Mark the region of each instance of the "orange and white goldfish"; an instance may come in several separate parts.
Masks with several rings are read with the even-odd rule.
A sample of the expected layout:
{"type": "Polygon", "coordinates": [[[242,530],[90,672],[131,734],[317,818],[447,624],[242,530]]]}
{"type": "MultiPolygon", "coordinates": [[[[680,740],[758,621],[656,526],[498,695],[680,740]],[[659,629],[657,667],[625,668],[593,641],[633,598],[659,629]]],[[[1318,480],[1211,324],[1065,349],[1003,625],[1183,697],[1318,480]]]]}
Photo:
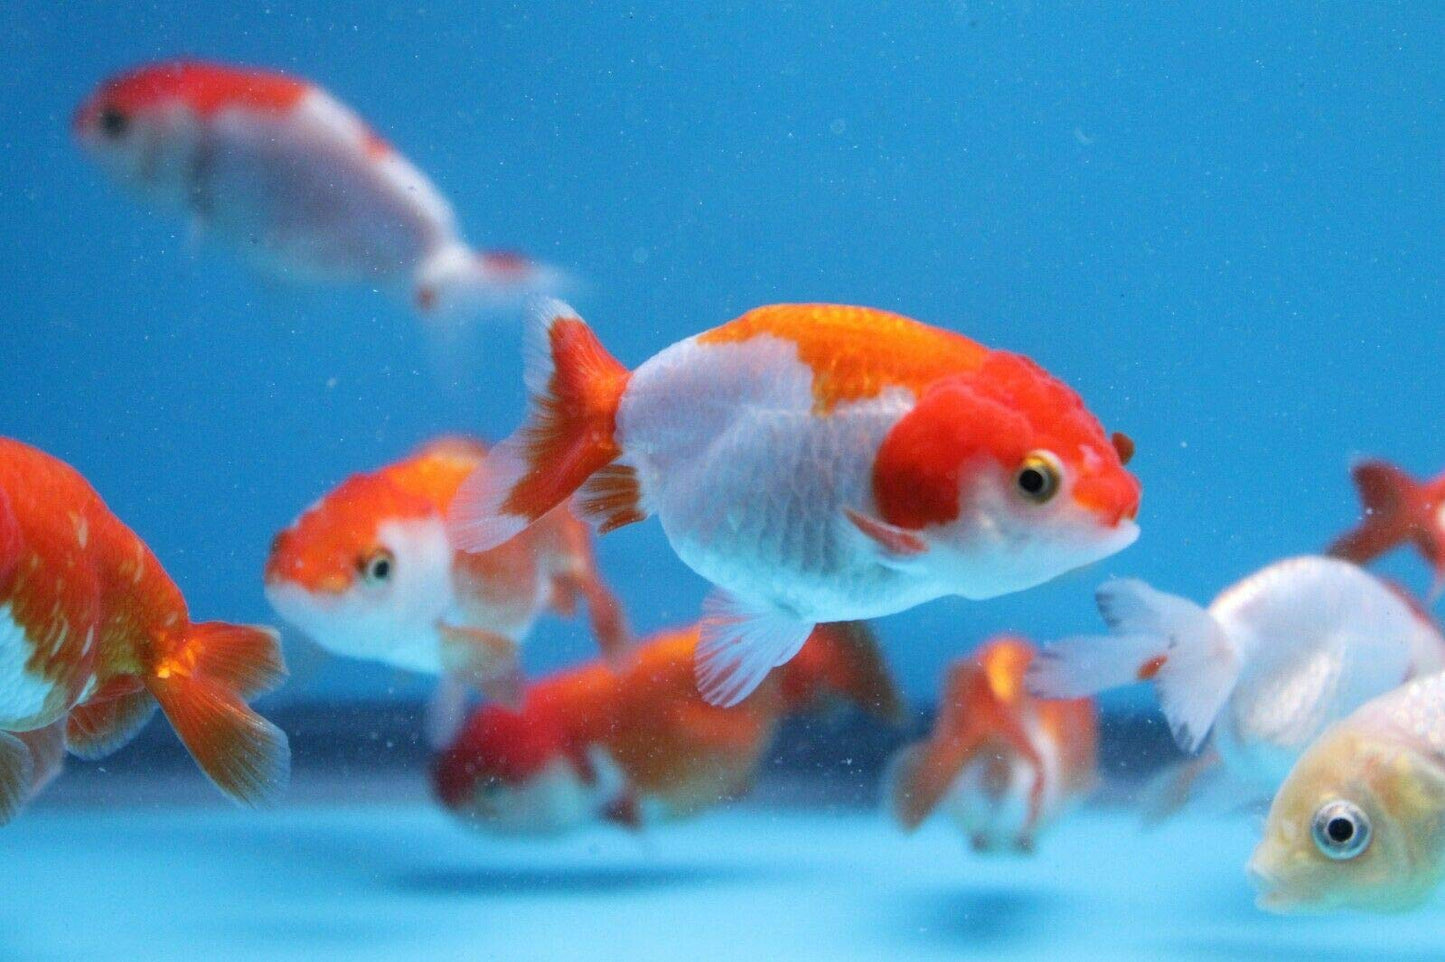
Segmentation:
{"type": "Polygon", "coordinates": [[[781,719],[841,699],[888,721],[896,721],[902,707],[868,629],[857,622],[819,626],[794,660],[738,705],[724,710],[701,699],[693,679],[693,654],[701,633],[699,627],[664,632],[641,644],[623,671],[598,661],[562,672],[531,685],[519,710],[491,703],[476,710],[452,745],[433,762],[433,786],[444,805],[472,825],[498,832],[556,834],[603,818],[635,828],[646,822],[686,816],[747,792],[781,719]]]}
{"type": "Polygon", "coordinates": [[[504,543],[581,489],[580,508],[603,532],[656,514],[680,560],[718,587],[705,609],[697,666],[700,691],[712,704],[734,705],[798,651],[817,623],[881,617],[948,594],[982,599],[1027,588],[1124,548],[1136,538],[1140,484],[1122,466],[1133,446],[1120,434],[1110,439],[1073,391],[1025,357],[984,347],[965,337],[880,310],[836,305],[778,305],[756,309],[729,323],[672,345],[631,373],[606,352],[587,325],[563,303],[551,302],[532,320],[526,380],[534,403],[528,422],[495,449],[457,497],[450,517],[456,545],[479,551],[504,543]]]}
{"type": "Polygon", "coordinates": [[[1032,697],[1024,686],[1024,675],[1036,651],[1025,639],[1003,635],[986,643],[978,652],[951,665],[933,731],[926,739],[902,750],[892,767],[887,791],[894,818],[911,832],[941,806],[968,836],[975,851],[990,852],[1005,848],[1031,852],[1038,834],[1091,791],[1097,779],[1098,714],[1091,699],[1049,700],[1032,697]]]}
{"type": "Polygon", "coordinates": [[[1161,592],[1138,580],[1107,581],[1097,592],[1099,611],[1112,632],[1108,637],[1071,639],[1044,647],[1029,671],[1028,683],[1032,691],[1050,697],[1078,697],[1138,681],[1153,681],[1179,747],[1194,753],[1209,739],[1213,750],[1196,776],[1217,762],[1242,787],[1266,796],[1274,792],[1301,754],[1325,728],[1374,697],[1445,666],[1445,639],[1429,619],[1392,587],[1353,564],[1336,558],[1305,556],[1274,563],[1222,592],[1206,610],[1186,599],[1161,592]]]}
{"type": "Polygon", "coordinates": [[[302,282],[369,284],[406,292],[420,312],[453,314],[517,307],[528,297],[563,286],[562,272],[511,252],[476,252],[462,240],[452,207],[431,182],[347,107],[315,84],[277,72],[179,59],[147,65],[105,81],[79,106],[72,124],[79,143],[113,179],[156,208],[189,217],[200,236],[213,238],[268,275],[302,282]]]}
{"type": "Polygon", "coordinates": [[[1372,460],[1358,463],[1351,472],[1366,514],[1359,525],[1339,538],[1328,550],[1330,554],[1364,564],[1406,542],[1413,544],[1432,568],[1436,594],[1445,586],[1445,473],[1427,482],[1416,480],[1397,467],[1384,461],[1372,460]]]}
{"type": "Polygon", "coordinates": [[[286,676],[277,637],[270,629],[191,621],[184,598],[145,543],[110,512],[90,485],[69,465],[18,441],[0,437],[0,823],[8,822],[35,791],[59,770],[65,750],[85,759],[102,758],[130,741],[159,706],[203,771],[221,790],[239,802],[255,804],[275,796],[286,784],[290,756],[286,735],[249,708],[245,701],[277,685],[286,676]]]}
{"type": "Polygon", "coordinates": [[[1264,836],[1247,866],[1262,908],[1278,912],[1348,909],[1383,912],[1405,911],[1423,904],[1445,875],[1445,676],[1436,674],[1377,697],[1325,731],[1297,762],[1271,804],[1264,836]]]}
{"type": "MultiPolygon", "coordinates": [[[[448,539],[443,517],[461,482],[484,462],[486,447],[470,439],[445,438],[426,445],[410,457],[372,472],[353,475],[307,510],[275,538],[265,569],[266,596],[280,616],[333,653],[376,661],[423,674],[451,676],[484,693],[507,699],[517,697],[519,647],[540,614],[550,608],[569,617],[583,599],[600,647],[615,659],[629,647],[629,634],[619,605],[596,571],[588,529],[562,505],[522,537],[482,554],[456,552],[448,539]]],[[[446,736],[450,697],[443,697],[435,735],[446,736]]]]}

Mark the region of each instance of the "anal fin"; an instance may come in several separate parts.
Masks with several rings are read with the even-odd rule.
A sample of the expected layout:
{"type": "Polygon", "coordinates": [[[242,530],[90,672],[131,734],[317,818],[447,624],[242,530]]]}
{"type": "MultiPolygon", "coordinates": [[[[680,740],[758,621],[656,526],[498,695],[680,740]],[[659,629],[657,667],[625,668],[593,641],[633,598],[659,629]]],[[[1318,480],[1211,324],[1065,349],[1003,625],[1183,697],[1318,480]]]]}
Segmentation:
{"type": "Polygon", "coordinates": [[[111,680],[84,703],[71,709],[65,729],[65,741],[71,753],[85,760],[96,760],[107,756],[129,742],[149,720],[157,707],[156,699],[132,675],[111,680]]]}
{"type": "Polygon", "coordinates": [[[34,771],[33,760],[30,750],[17,736],[0,730],[0,825],[6,824],[18,814],[30,796],[34,771]]]}
{"type": "Polygon", "coordinates": [[[719,589],[709,596],[704,606],[700,637],[695,656],[698,688],[706,702],[723,707],[733,707],[757,689],[771,669],[793,659],[814,629],[814,623],[801,621],[775,609],[748,604],[719,589]]]}

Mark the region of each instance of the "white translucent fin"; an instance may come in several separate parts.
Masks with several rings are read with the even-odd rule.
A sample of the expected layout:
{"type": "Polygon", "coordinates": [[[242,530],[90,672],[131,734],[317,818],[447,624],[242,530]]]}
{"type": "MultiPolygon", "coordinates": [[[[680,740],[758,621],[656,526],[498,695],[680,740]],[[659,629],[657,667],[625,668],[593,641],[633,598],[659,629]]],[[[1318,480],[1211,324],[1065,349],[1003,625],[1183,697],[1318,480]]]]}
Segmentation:
{"type": "Polygon", "coordinates": [[[426,705],[423,727],[428,746],[435,751],[441,751],[449,747],[462,727],[467,717],[469,686],[454,674],[444,673],[436,690],[426,705]]]}
{"type": "Polygon", "coordinates": [[[33,763],[31,752],[21,740],[6,732],[0,731],[0,826],[8,823],[20,810],[31,794],[33,763]]]}
{"type": "Polygon", "coordinates": [[[451,244],[439,248],[423,260],[416,272],[413,284],[414,307],[427,318],[458,322],[473,318],[515,314],[539,296],[559,294],[576,286],[570,277],[557,267],[507,252],[473,250],[461,244],[451,244]]]}
{"type": "Polygon", "coordinates": [[[446,521],[448,539],[455,549],[467,552],[483,552],[503,544],[522,532],[531,522],[526,516],[504,512],[502,508],[513,488],[529,468],[520,450],[521,445],[514,435],[491,449],[483,461],[461,485],[451,503],[446,521]]]}
{"type": "Polygon", "coordinates": [[[550,348],[549,330],[554,320],[579,318],[571,307],[556,299],[540,298],[529,304],[524,343],[524,377],[529,397],[527,420],[510,436],[491,449],[482,462],[459,488],[448,511],[447,526],[449,539],[456,549],[468,552],[483,552],[504,543],[523,531],[533,520],[526,515],[507,512],[503,508],[514,488],[532,468],[527,449],[539,415],[548,410],[555,367],[550,348]]]}
{"type": "Polygon", "coordinates": [[[700,640],[694,657],[698,689],[707,703],[730,708],[742,701],[760,685],[771,669],[789,661],[803,646],[814,626],[770,609],[753,607],[718,589],[704,602],[700,640]]]}
{"type": "Polygon", "coordinates": [[[1165,642],[1157,635],[1108,635],[1104,636],[1082,636],[1064,639],[1044,646],[1031,661],[1026,677],[1027,688],[1035,695],[1046,698],[1065,699],[1089,697],[1104,691],[1139,681],[1140,668],[1165,652],[1165,642]]]}

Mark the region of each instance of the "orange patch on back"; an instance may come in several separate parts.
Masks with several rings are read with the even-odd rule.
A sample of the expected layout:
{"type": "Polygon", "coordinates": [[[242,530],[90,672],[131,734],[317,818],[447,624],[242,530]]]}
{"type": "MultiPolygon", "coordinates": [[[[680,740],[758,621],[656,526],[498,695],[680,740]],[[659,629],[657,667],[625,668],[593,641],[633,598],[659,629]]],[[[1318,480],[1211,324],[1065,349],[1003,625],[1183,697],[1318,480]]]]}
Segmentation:
{"type": "Polygon", "coordinates": [[[282,113],[294,107],[311,87],[306,82],[276,72],[243,69],[196,61],[173,61],[148,66],[108,81],[102,88],[98,100],[111,107],[128,112],[142,110],[170,101],[183,102],[202,117],[208,117],[225,108],[239,107],[268,112],[282,113]]]}
{"type": "Polygon", "coordinates": [[[757,308],[730,322],[698,336],[699,344],[739,343],[767,335],[795,343],[800,361],[812,371],[816,413],[827,414],[839,404],[872,398],[893,387],[904,388],[918,397],[928,385],[946,375],[979,369],[990,351],[964,336],[893,313],[865,307],[821,304],[782,304],[757,308]]]}

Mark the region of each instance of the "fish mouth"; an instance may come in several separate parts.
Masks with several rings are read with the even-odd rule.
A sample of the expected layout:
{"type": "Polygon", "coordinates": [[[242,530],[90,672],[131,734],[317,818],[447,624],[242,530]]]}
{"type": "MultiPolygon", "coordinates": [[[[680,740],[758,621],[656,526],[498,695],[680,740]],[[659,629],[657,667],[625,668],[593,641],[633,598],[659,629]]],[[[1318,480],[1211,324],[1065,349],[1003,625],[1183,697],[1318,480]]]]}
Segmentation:
{"type": "Polygon", "coordinates": [[[1258,858],[1253,858],[1246,867],[1246,873],[1256,892],[1255,904],[1259,909],[1279,914],[1292,912],[1298,907],[1298,901],[1285,893],[1282,882],[1278,876],[1263,865],[1258,858]]]}

